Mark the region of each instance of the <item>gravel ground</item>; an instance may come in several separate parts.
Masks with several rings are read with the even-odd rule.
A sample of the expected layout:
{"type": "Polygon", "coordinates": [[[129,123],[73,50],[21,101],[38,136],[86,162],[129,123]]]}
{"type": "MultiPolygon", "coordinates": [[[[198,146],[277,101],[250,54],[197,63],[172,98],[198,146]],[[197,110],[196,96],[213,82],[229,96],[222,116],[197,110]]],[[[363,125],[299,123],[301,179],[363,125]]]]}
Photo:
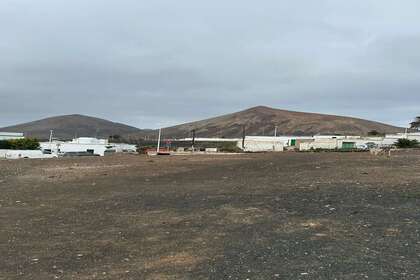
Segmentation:
{"type": "Polygon", "coordinates": [[[0,161],[0,279],[199,279],[420,279],[420,151],[394,153],[390,158],[372,156],[367,153],[300,153],[252,154],[221,156],[182,156],[152,157],[128,155],[104,157],[31,160],[0,161]]]}

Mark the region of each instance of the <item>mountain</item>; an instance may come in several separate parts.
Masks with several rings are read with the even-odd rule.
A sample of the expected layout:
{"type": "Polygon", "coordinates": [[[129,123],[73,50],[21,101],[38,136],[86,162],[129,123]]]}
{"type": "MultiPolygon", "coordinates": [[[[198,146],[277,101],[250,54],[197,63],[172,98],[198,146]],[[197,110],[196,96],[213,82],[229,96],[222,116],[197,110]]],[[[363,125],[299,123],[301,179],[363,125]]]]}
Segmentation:
{"type": "Polygon", "coordinates": [[[67,115],[52,117],[8,127],[0,128],[0,131],[15,132],[23,132],[28,137],[33,137],[44,140],[49,138],[50,130],[54,130],[54,137],[61,139],[71,139],[75,137],[92,137],[107,138],[111,135],[118,135],[128,137],[135,134],[139,135],[143,133],[143,130],[130,126],[119,123],[117,123],[102,119],[83,115],[73,114],[75,115],[67,115]]]}
{"type": "Polygon", "coordinates": [[[404,131],[402,128],[397,127],[377,122],[349,117],[330,115],[289,111],[262,106],[258,106],[242,111],[200,121],[170,127],[163,129],[164,138],[179,138],[190,137],[192,129],[196,129],[196,137],[241,137],[244,125],[246,130],[246,135],[274,135],[275,126],[277,126],[277,135],[305,135],[328,134],[355,135],[366,135],[371,131],[375,130],[380,133],[391,133],[404,131]]]}
{"type": "MultiPolygon", "coordinates": [[[[339,116],[281,110],[262,106],[258,106],[243,111],[208,119],[170,127],[163,129],[163,138],[181,138],[190,137],[192,129],[196,129],[196,137],[241,137],[245,125],[246,135],[274,135],[274,129],[277,125],[277,135],[308,135],[325,134],[366,135],[371,131],[375,130],[381,133],[388,133],[403,132],[402,128],[376,122],[355,118],[339,116]]],[[[8,127],[0,128],[0,131],[15,132],[24,132],[27,137],[34,137],[44,140],[49,138],[50,130],[54,130],[54,137],[61,139],[71,139],[75,137],[92,137],[107,138],[111,135],[119,135],[125,139],[134,138],[140,138],[157,139],[157,130],[144,130],[98,118],[81,115],[63,115],[8,127]]]]}

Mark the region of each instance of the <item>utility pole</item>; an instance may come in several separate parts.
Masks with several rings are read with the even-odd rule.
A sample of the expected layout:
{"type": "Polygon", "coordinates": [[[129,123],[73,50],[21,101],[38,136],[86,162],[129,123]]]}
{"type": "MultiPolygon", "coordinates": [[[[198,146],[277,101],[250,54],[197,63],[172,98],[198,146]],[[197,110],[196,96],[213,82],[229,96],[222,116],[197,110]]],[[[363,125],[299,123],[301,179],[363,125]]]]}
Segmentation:
{"type": "Polygon", "coordinates": [[[160,147],[161,133],[161,128],[159,128],[158,140],[157,149],[157,155],[160,151],[160,147]]]}
{"type": "Polygon", "coordinates": [[[49,144],[49,148],[52,153],[52,144],[53,134],[53,130],[50,130],[49,144]]]}
{"type": "Polygon", "coordinates": [[[247,126],[243,125],[242,138],[242,148],[245,149],[245,145],[246,131],[246,127],[247,126]]]}
{"type": "Polygon", "coordinates": [[[53,136],[53,130],[50,130],[50,134],[49,141],[50,147],[52,142],[53,136]]]}
{"type": "Polygon", "coordinates": [[[196,135],[196,131],[194,128],[192,131],[192,152],[194,152],[195,140],[196,135]]]}

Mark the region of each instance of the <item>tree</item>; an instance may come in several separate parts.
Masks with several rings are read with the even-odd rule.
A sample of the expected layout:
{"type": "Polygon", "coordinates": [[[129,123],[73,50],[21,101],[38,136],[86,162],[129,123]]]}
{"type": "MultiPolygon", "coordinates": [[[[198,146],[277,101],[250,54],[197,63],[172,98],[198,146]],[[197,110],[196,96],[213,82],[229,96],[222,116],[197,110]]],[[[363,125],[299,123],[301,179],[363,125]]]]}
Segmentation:
{"type": "Polygon", "coordinates": [[[414,121],[410,123],[410,127],[411,129],[420,130],[420,116],[416,117],[414,121]]]}

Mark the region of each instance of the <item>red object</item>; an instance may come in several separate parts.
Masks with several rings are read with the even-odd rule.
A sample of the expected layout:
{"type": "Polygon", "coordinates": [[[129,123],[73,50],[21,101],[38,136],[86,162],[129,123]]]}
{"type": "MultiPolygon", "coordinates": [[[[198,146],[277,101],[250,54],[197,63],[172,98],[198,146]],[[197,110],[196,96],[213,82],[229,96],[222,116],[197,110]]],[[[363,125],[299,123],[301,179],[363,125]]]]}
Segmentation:
{"type": "Polygon", "coordinates": [[[158,152],[156,148],[150,148],[146,150],[146,153],[149,154],[153,154],[157,153],[159,155],[170,155],[170,149],[168,148],[163,147],[159,149],[159,150],[158,152]]]}

